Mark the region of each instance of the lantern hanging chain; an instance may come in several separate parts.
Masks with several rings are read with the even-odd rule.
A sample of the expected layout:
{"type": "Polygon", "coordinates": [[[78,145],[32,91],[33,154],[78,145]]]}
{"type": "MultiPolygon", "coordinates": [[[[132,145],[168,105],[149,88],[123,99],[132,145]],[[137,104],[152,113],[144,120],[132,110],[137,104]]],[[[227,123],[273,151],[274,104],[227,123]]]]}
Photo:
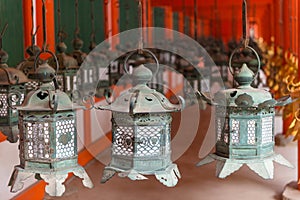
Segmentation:
{"type": "Polygon", "coordinates": [[[2,50],[2,40],[5,33],[7,29],[8,25],[8,23],[6,23],[3,28],[0,35],[0,50],[2,50]]]}
{"type": "Polygon", "coordinates": [[[280,6],[279,4],[280,14],[279,19],[280,33],[280,45],[283,46],[283,0],[279,0],[279,2],[280,6]]]}
{"type": "Polygon", "coordinates": [[[94,14],[94,0],[90,0],[91,16],[90,14],[91,20],[91,31],[92,29],[90,37],[91,38],[91,42],[95,42],[95,26],[94,19],[95,21],[94,14]]]}
{"type": "Polygon", "coordinates": [[[183,31],[185,34],[186,29],[186,25],[185,21],[186,11],[185,0],[182,0],[183,14],[183,23],[184,21],[183,26],[183,31]]]}
{"type": "Polygon", "coordinates": [[[42,0],[43,5],[42,6],[42,11],[43,27],[43,40],[44,38],[42,50],[44,53],[47,49],[47,38],[46,25],[47,27],[46,22],[46,11],[45,0],[42,0]]]}
{"type": "Polygon", "coordinates": [[[80,28],[79,27],[78,12],[78,0],[75,0],[75,30],[74,37],[77,38],[79,37],[80,28]]]}
{"type": "Polygon", "coordinates": [[[194,36],[196,41],[198,40],[197,36],[198,34],[197,30],[198,22],[198,11],[197,0],[194,0],[194,36]]]}
{"type": "Polygon", "coordinates": [[[126,14],[125,19],[125,29],[128,30],[129,26],[129,6],[128,1],[126,1],[125,6],[125,16],[126,14]]]}
{"type": "Polygon", "coordinates": [[[57,9],[58,25],[58,30],[59,28],[58,32],[59,42],[63,42],[64,38],[62,37],[64,37],[64,33],[61,26],[61,13],[60,0],[58,0],[57,5],[57,9]]]}
{"type": "Polygon", "coordinates": [[[292,36],[293,38],[292,34],[292,30],[293,32],[292,27],[292,9],[291,0],[289,0],[289,7],[288,7],[290,15],[289,18],[289,48],[292,53],[292,36]]]}
{"type": "Polygon", "coordinates": [[[236,10],[234,4],[232,7],[232,29],[233,39],[235,42],[236,38],[236,25],[235,27],[236,21],[236,10]]]}
{"type": "Polygon", "coordinates": [[[246,0],[243,0],[242,9],[242,18],[243,34],[243,44],[245,48],[247,47],[249,43],[249,39],[247,33],[247,4],[246,0]]]}
{"type": "Polygon", "coordinates": [[[139,0],[138,5],[138,13],[139,23],[140,33],[140,37],[138,45],[138,51],[140,55],[142,53],[143,45],[143,11],[142,0],[139,0]]]}
{"type": "Polygon", "coordinates": [[[38,25],[35,31],[34,30],[34,9],[33,4],[34,6],[34,0],[32,0],[31,9],[32,24],[31,33],[31,42],[32,50],[35,43],[35,37],[39,28],[39,27],[38,25]]]}
{"type": "Polygon", "coordinates": [[[214,37],[217,38],[217,31],[218,33],[217,28],[217,0],[214,1],[213,13],[213,17],[215,21],[214,26],[214,37]]]}

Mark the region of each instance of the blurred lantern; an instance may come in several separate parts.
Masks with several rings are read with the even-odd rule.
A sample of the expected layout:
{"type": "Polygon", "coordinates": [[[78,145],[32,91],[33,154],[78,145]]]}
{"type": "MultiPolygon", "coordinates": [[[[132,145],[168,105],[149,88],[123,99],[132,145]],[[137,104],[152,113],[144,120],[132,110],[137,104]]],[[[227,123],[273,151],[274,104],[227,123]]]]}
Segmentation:
{"type": "MultiPolygon", "coordinates": [[[[57,11],[58,19],[58,29],[59,27],[58,35],[59,41],[57,45],[56,46],[56,56],[58,60],[59,66],[59,70],[58,70],[56,78],[58,82],[59,86],[60,89],[66,93],[72,98],[72,92],[78,88],[76,88],[77,84],[77,72],[79,68],[78,64],[75,58],[66,54],[67,47],[65,43],[64,42],[65,37],[66,39],[66,34],[62,29],[60,23],[60,18],[61,14],[60,9],[60,0],[58,0],[58,7],[57,11]]],[[[50,65],[55,68],[56,64],[54,60],[50,58],[50,65]]]]}
{"type": "MultiPolygon", "coordinates": [[[[133,70],[132,79],[133,77],[133,87],[124,93],[108,106],[101,106],[97,109],[109,110],[112,111],[112,131],[113,135],[112,148],[112,156],[110,164],[104,168],[102,180],[103,183],[110,179],[116,172],[121,172],[119,175],[128,177],[133,180],[140,180],[147,179],[142,175],[149,175],[154,174],[158,180],[166,186],[171,187],[176,185],[180,176],[177,165],[172,163],[171,158],[171,146],[170,142],[171,124],[172,119],[170,113],[181,110],[182,106],[171,104],[165,96],[155,90],[148,87],[146,83],[150,81],[152,77],[152,72],[142,64],[133,70]]],[[[154,57],[158,68],[159,66],[157,58],[149,50],[141,49],[138,52],[148,53],[154,57]]],[[[126,56],[124,69],[128,74],[127,63],[128,59],[137,52],[135,51],[126,56]]]]}
{"type": "Polygon", "coordinates": [[[26,94],[26,90],[25,83],[29,81],[23,72],[17,69],[8,67],[7,62],[8,58],[8,54],[2,49],[2,39],[8,25],[6,24],[0,35],[0,130],[3,134],[7,136],[7,141],[14,143],[18,141],[18,137],[19,133],[18,128],[18,112],[11,107],[21,105],[23,101],[26,94]]]}
{"type": "MultiPolygon", "coordinates": [[[[20,165],[16,165],[9,184],[11,187],[11,192],[16,192],[22,189],[24,181],[34,174],[37,179],[42,179],[48,184],[45,189],[48,194],[52,196],[61,196],[65,190],[63,183],[68,176],[68,173],[72,172],[77,176],[83,179],[84,186],[91,188],[93,185],[84,168],[78,165],[77,160],[77,144],[76,113],[74,109],[80,108],[72,103],[67,94],[58,89],[58,85],[55,76],[55,70],[46,63],[37,68],[36,73],[40,80],[41,85],[37,90],[29,92],[22,106],[18,106],[19,116],[20,142],[20,165]]],[[[42,53],[46,52],[51,54],[55,61],[57,69],[59,68],[57,59],[53,53],[49,51],[42,51],[37,56],[35,63],[36,67],[39,57],[42,53]]]]}
{"type": "Polygon", "coordinates": [[[43,50],[37,56],[34,63],[34,67],[35,75],[41,84],[38,89],[30,92],[26,97],[22,105],[16,107],[19,112],[19,124],[20,136],[19,149],[20,165],[16,166],[10,180],[11,192],[17,192],[23,188],[23,182],[28,178],[33,175],[38,179],[43,179],[47,184],[45,189],[48,194],[52,196],[61,196],[65,191],[65,187],[63,183],[72,171],[75,175],[83,179],[84,186],[91,188],[93,185],[84,168],[78,165],[77,159],[78,155],[77,150],[77,139],[76,114],[75,110],[81,107],[74,105],[66,93],[60,90],[57,83],[55,70],[45,62],[37,68],[39,58],[43,53],[47,53],[51,55],[55,62],[56,69],[58,72],[59,65],[55,54],[50,51],[46,50],[46,14],[45,1],[43,1],[42,11],[43,15],[43,29],[44,41],[43,50]]]}
{"type": "MultiPolygon", "coordinates": [[[[217,170],[216,174],[219,178],[223,178],[238,170],[244,163],[259,175],[265,179],[273,179],[274,168],[273,161],[289,167],[293,167],[288,161],[279,154],[274,153],[274,119],[275,111],[274,106],[281,106],[287,104],[291,98],[284,98],[278,101],[274,100],[269,92],[264,90],[254,88],[250,86],[256,75],[245,64],[238,70],[234,72],[231,64],[232,56],[240,49],[238,48],[233,53],[230,58],[229,63],[230,70],[234,77],[234,80],[238,83],[238,87],[217,92],[213,103],[216,107],[215,116],[216,114],[216,152],[208,156],[198,163],[198,166],[209,163],[215,160],[217,161],[217,170]]],[[[259,57],[255,50],[248,46],[246,48],[254,52],[258,60],[258,67],[257,73],[260,67],[259,57]]]]}
{"type": "Polygon", "coordinates": [[[36,28],[35,33],[34,30],[34,19],[35,17],[33,11],[33,6],[34,4],[32,0],[31,12],[32,22],[31,41],[31,46],[30,46],[26,48],[26,52],[29,56],[29,57],[21,62],[17,65],[17,69],[21,70],[29,79],[29,80],[26,84],[25,83],[27,92],[37,89],[38,85],[38,81],[36,76],[35,78],[34,64],[35,58],[37,54],[41,51],[40,47],[35,44],[35,37],[39,27],[36,28]]]}
{"type": "Polygon", "coordinates": [[[74,32],[75,37],[72,42],[73,43],[73,47],[74,51],[72,52],[72,56],[76,59],[79,66],[82,64],[86,56],[87,56],[86,53],[82,52],[81,50],[83,46],[84,42],[79,38],[79,34],[80,30],[78,18],[78,0],[75,0],[75,33],[74,32]]]}

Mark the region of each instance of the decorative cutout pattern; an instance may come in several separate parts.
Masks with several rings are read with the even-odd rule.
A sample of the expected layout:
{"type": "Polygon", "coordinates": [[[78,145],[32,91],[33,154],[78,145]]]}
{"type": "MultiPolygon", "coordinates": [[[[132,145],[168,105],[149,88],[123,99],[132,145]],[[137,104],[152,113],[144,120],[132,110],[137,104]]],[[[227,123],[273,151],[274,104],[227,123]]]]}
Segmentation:
{"type": "Polygon", "coordinates": [[[264,144],[269,143],[273,141],[273,117],[271,116],[269,117],[262,118],[262,144],[264,144]]]}
{"type": "Polygon", "coordinates": [[[247,123],[247,144],[254,145],[256,142],[256,125],[255,120],[249,120],[247,123]]]}
{"type": "Polygon", "coordinates": [[[75,155],[75,146],[74,142],[75,138],[75,120],[73,119],[69,119],[67,120],[63,120],[56,122],[56,158],[66,158],[71,157],[75,155]]]}

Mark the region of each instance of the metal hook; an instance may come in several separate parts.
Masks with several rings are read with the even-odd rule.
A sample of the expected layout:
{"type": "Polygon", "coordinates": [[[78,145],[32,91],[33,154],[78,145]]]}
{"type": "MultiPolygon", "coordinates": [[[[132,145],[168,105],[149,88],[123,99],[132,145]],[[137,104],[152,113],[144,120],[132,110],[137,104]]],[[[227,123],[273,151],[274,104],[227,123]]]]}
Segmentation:
{"type": "Polygon", "coordinates": [[[243,0],[242,9],[242,24],[243,28],[242,26],[243,30],[243,44],[245,48],[247,47],[249,43],[249,39],[247,33],[247,4],[246,0],[243,0]]]}
{"type": "Polygon", "coordinates": [[[44,40],[42,50],[43,51],[45,52],[47,48],[47,40],[46,25],[46,9],[45,0],[42,0],[43,5],[42,6],[42,11],[43,27],[43,38],[44,40]]]}
{"type": "Polygon", "coordinates": [[[91,43],[95,43],[95,24],[94,20],[95,22],[94,11],[94,0],[90,0],[91,16],[90,14],[91,20],[91,31],[92,29],[90,36],[91,43]]]}
{"type": "Polygon", "coordinates": [[[142,0],[139,0],[138,5],[138,12],[139,24],[140,32],[140,36],[138,51],[139,54],[142,54],[143,44],[143,7],[142,0]]]}
{"type": "Polygon", "coordinates": [[[75,0],[75,28],[74,37],[77,38],[79,37],[80,28],[79,27],[78,12],[78,0],[75,0]]]}
{"type": "Polygon", "coordinates": [[[7,29],[8,25],[7,21],[3,28],[0,35],[0,51],[2,48],[2,39],[7,29]]]}

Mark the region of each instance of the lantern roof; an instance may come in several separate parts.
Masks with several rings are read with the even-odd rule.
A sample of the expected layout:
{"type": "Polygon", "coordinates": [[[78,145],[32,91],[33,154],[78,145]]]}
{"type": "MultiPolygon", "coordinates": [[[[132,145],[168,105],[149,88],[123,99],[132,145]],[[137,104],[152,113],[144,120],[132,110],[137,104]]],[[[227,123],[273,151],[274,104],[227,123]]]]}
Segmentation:
{"type": "Polygon", "coordinates": [[[132,75],[133,79],[133,83],[134,87],[125,92],[114,101],[114,102],[107,106],[100,106],[100,109],[111,110],[111,111],[127,113],[133,114],[144,113],[162,113],[179,111],[183,108],[179,105],[173,104],[162,94],[153,89],[150,88],[145,84],[150,81],[152,77],[152,72],[147,68],[143,65],[140,65],[136,68],[135,68],[132,75]]]}
{"type": "Polygon", "coordinates": [[[262,105],[267,106],[269,102],[270,106],[274,106],[276,102],[272,97],[271,93],[265,90],[261,89],[254,88],[250,86],[251,82],[253,81],[254,73],[248,68],[246,64],[243,64],[241,69],[239,73],[233,77],[239,84],[240,85],[236,88],[229,89],[220,91],[216,94],[214,99],[216,104],[225,106],[248,107],[258,107],[262,105]]]}
{"type": "Polygon", "coordinates": [[[25,74],[21,71],[15,68],[8,67],[7,64],[3,63],[5,64],[0,64],[0,85],[13,85],[25,83],[29,81],[25,74]]]}
{"type": "Polygon", "coordinates": [[[22,105],[17,107],[18,110],[29,111],[55,111],[53,112],[59,111],[74,110],[72,109],[80,108],[80,106],[74,105],[68,95],[64,92],[60,90],[55,88],[55,83],[51,82],[55,76],[55,70],[46,63],[38,67],[36,71],[37,75],[42,83],[38,90],[29,92],[24,101],[22,105]]]}

